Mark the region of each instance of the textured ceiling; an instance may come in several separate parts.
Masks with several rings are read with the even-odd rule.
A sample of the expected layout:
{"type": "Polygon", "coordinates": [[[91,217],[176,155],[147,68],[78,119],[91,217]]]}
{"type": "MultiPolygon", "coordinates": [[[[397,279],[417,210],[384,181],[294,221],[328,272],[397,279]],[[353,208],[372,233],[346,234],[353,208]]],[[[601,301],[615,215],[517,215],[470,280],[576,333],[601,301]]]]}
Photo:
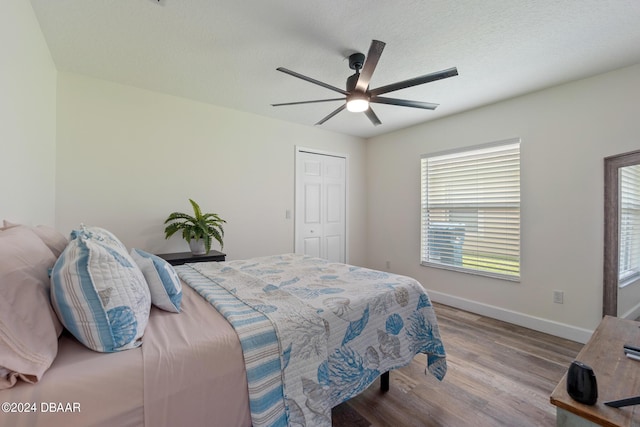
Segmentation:
{"type": "Polygon", "coordinates": [[[363,137],[373,136],[575,79],[585,77],[640,62],[640,0],[348,0],[301,1],[297,0],[72,0],[30,0],[58,69],[131,85],[256,114],[311,126],[341,104],[336,102],[295,106],[271,107],[273,103],[340,97],[334,92],[276,71],[281,66],[341,88],[352,71],[348,67],[347,55],[358,51],[366,54],[373,38],[387,43],[371,82],[371,88],[457,66],[460,76],[390,93],[386,96],[441,104],[435,111],[384,105],[373,105],[382,125],[374,127],[363,113],[342,112],[321,126],[328,130],[363,137]]]}

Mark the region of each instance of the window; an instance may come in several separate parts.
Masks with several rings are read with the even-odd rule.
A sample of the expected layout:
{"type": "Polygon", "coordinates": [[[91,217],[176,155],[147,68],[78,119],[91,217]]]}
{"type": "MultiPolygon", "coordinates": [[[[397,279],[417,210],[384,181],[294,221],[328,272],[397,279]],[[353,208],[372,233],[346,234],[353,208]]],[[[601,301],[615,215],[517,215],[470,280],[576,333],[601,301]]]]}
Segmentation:
{"type": "Polygon", "coordinates": [[[619,285],[624,285],[629,283],[640,277],[640,165],[621,167],[619,178],[620,199],[619,220],[619,258],[618,279],[619,285]]]}
{"type": "Polygon", "coordinates": [[[520,140],[515,139],[464,150],[422,156],[421,163],[421,224],[421,264],[519,281],[520,273],[520,140]]]}

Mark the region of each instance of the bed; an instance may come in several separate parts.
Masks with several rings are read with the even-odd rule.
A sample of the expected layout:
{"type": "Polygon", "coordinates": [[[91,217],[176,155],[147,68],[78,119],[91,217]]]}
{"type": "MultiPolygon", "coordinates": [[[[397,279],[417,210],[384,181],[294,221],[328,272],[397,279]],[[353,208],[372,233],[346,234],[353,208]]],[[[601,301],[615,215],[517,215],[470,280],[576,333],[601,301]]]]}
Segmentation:
{"type": "MultiPolygon", "coordinates": [[[[43,425],[94,426],[161,426],[182,425],[259,426],[263,425],[320,426],[331,425],[331,408],[363,391],[382,374],[409,363],[417,353],[427,353],[429,372],[441,380],[446,371],[445,353],[438,331],[437,322],[428,297],[419,283],[410,278],[294,254],[286,254],[248,260],[191,264],[168,269],[177,272],[181,289],[179,313],[151,307],[139,344],[125,350],[101,352],[87,348],[83,339],[70,334],[74,327],[67,327],[57,340],[57,350],[49,366],[34,373],[19,375],[13,385],[0,390],[0,401],[9,403],[0,414],[0,425],[31,426],[43,425]]],[[[56,266],[66,257],[59,243],[57,253],[37,264],[39,269],[53,258],[56,266]]],[[[10,253],[2,248],[6,231],[0,231],[0,258],[10,253]]],[[[0,292],[9,283],[1,270],[0,292]]],[[[55,283],[52,279],[52,304],[56,306],[55,283]]],[[[7,269],[7,263],[0,262],[0,269],[7,269]]]]}

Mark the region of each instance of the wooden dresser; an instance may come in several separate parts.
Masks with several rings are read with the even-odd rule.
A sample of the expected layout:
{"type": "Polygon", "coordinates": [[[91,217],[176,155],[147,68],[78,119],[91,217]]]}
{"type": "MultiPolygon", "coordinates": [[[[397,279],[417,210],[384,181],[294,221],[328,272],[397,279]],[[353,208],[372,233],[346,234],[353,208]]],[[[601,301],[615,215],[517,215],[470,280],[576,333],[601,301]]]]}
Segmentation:
{"type": "Polygon", "coordinates": [[[623,350],[623,345],[627,343],[640,347],[640,322],[605,316],[589,341],[575,358],[593,368],[596,377],[598,389],[598,399],[595,405],[591,406],[582,404],[572,399],[566,391],[566,374],[556,387],[550,398],[551,403],[557,407],[557,426],[633,426],[640,425],[640,405],[617,408],[606,406],[604,402],[626,398],[640,395],[640,362],[627,358],[623,350]]]}

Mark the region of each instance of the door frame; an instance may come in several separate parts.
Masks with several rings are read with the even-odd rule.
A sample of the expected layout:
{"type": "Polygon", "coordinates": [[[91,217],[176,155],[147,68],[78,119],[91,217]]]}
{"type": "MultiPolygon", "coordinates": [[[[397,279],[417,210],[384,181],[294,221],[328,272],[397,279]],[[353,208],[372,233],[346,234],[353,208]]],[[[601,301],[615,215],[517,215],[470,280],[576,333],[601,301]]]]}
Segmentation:
{"type": "Polygon", "coordinates": [[[293,244],[294,252],[296,252],[296,248],[298,224],[300,217],[297,211],[297,192],[298,188],[297,175],[298,169],[300,166],[298,163],[298,154],[302,152],[311,154],[342,158],[345,158],[345,199],[344,203],[345,227],[344,245],[345,257],[345,263],[349,263],[349,214],[350,210],[349,205],[349,155],[346,153],[342,153],[322,150],[295,145],[294,162],[294,223],[293,244]]]}

